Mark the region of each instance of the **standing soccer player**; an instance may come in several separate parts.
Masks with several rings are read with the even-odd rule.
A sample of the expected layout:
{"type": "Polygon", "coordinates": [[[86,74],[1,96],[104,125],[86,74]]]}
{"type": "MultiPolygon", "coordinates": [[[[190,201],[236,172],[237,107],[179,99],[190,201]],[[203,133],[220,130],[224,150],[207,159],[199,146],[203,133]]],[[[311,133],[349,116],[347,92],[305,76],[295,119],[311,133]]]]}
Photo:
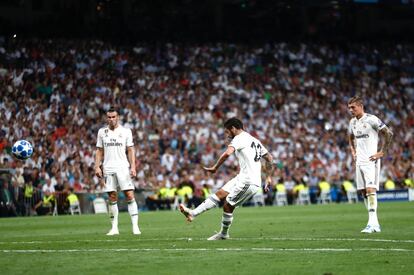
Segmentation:
{"type": "Polygon", "coordinates": [[[378,221],[377,212],[377,190],[379,190],[379,182],[380,160],[386,153],[392,140],[393,133],[379,118],[373,115],[365,113],[362,98],[358,96],[354,96],[348,102],[348,108],[353,117],[350,121],[349,128],[349,142],[353,159],[356,163],[356,181],[358,192],[364,197],[364,201],[368,211],[369,217],[367,226],[360,232],[367,233],[382,232],[378,221]],[[384,137],[381,148],[378,152],[379,132],[384,137]]]}
{"type": "Polygon", "coordinates": [[[233,220],[233,215],[234,209],[252,197],[261,187],[261,159],[266,160],[266,172],[267,176],[266,180],[265,191],[267,192],[269,187],[272,183],[271,177],[273,172],[272,157],[261,143],[261,142],[243,130],[243,124],[238,118],[231,118],[225,122],[224,126],[225,130],[225,134],[231,141],[226,151],[220,157],[214,166],[202,168],[208,172],[215,173],[228,157],[234,153],[239,163],[240,169],[239,174],[228,182],[220,189],[216,193],[212,195],[196,208],[191,210],[181,203],[179,206],[180,210],[190,222],[196,217],[202,213],[219,205],[219,201],[224,201],[223,209],[223,213],[220,232],[212,236],[207,240],[224,240],[229,238],[228,232],[233,220]]]}
{"type": "Polygon", "coordinates": [[[120,125],[118,112],[112,108],[106,112],[108,126],[100,129],[97,138],[97,146],[95,162],[95,173],[99,178],[104,177],[104,191],[108,193],[111,215],[112,229],[106,234],[110,236],[119,234],[118,225],[118,214],[119,214],[117,202],[118,198],[117,191],[117,186],[123,191],[127,199],[128,207],[128,211],[131,217],[133,234],[137,235],[141,234],[138,224],[138,210],[134,195],[134,186],[131,178],[136,176],[134,143],[131,130],[120,125]],[[103,159],[103,168],[101,171],[101,162],[103,159]]]}

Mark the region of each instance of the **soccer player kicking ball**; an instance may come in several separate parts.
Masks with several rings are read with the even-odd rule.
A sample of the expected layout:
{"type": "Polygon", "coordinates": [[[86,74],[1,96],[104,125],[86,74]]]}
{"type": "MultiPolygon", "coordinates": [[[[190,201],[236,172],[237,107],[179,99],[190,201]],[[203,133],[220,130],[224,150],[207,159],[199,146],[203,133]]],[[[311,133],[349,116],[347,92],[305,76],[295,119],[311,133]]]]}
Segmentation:
{"type": "Polygon", "coordinates": [[[386,154],[392,139],[393,133],[380,119],[373,115],[365,113],[362,98],[358,96],[354,96],[348,102],[348,108],[353,117],[350,121],[349,126],[349,142],[353,159],[356,163],[356,181],[358,192],[364,197],[364,201],[369,214],[368,225],[360,232],[367,233],[382,232],[378,221],[377,212],[377,195],[376,193],[379,188],[380,159],[386,154]],[[378,133],[382,134],[384,138],[381,149],[378,152],[378,142],[379,140],[378,133]]]}
{"type": "Polygon", "coordinates": [[[219,201],[224,201],[223,209],[223,213],[220,232],[207,239],[210,240],[224,240],[229,238],[229,229],[232,223],[234,209],[252,197],[261,187],[261,159],[266,160],[266,180],[265,191],[267,192],[269,187],[272,183],[271,177],[273,172],[272,157],[260,141],[243,130],[243,124],[238,118],[231,118],[225,122],[224,126],[225,130],[225,134],[231,141],[226,151],[220,157],[214,166],[210,167],[202,167],[207,172],[215,173],[228,157],[234,153],[238,161],[240,168],[239,174],[228,182],[219,190],[208,198],[196,208],[192,210],[181,204],[179,206],[180,210],[185,216],[189,222],[202,213],[219,205],[219,201]]]}
{"type": "Polygon", "coordinates": [[[131,217],[133,234],[137,235],[141,234],[138,224],[138,210],[134,195],[134,186],[131,177],[136,177],[135,158],[135,153],[133,140],[131,130],[122,126],[118,123],[119,119],[118,112],[112,108],[106,112],[108,126],[100,129],[97,138],[97,147],[95,159],[95,174],[100,178],[104,177],[105,182],[104,191],[108,193],[112,223],[112,227],[107,236],[119,235],[118,224],[118,215],[119,213],[117,203],[117,186],[123,191],[127,199],[128,207],[128,211],[131,217]],[[103,160],[103,171],[100,169],[102,158],[103,160]]]}

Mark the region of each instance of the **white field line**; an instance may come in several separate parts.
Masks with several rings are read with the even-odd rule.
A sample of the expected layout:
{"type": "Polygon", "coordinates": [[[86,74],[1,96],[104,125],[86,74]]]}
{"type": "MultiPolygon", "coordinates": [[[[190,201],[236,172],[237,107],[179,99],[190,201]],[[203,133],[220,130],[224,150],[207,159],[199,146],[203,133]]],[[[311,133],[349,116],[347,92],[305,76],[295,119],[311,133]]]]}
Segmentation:
{"type": "MultiPolygon", "coordinates": [[[[142,242],[149,241],[161,242],[162,241],[189,241],[190,238],[155,238],[147,239],[143,238],[129,239],[118,239],[118,236],[113,239],[101,239],[93,240],[95,239],[75,240],[45,240],[23,241],[0,241],[0,245],[3,244],[43,244],[66,243],[94,243],[101,242],[128,242],[128,243],[136,241],[142,242]]],[[[414,243],[414,240],[404,240],[382,239],[355,238],[296,238],[274,237],[263,237],[261,238],[232,238],[229,240],[244,241],[255,241],[259,240],[272,241],[315,241],[338,242],[350,241],[373,242],[396,243],[414,243]]],[[[206,241],[206,238],[191,238],[191,240],[196,241],[206,241]]]]}
{"type": "Polygon", "coordinates": [[[116,249],[100,248],[96,248],[94,249],[35,249],[23,250],[15,249],[17,250],[10,249],[4,250],[0,250],[0,253],[69,253],[92,252],[198,252],[202,251],[207,252],[312,252],[352,252],[359,251],[364,252],[371,251],[394,252],[414,252],[414,250],[410,249],[376,248],[360,248],[356,249],[344,248],[278,248],[120,248],[116,249]]]}
{"type": "MultiPolygon", "coordinates": [[[[414,243],[414,240],[402,240],[382,239],[378,239],[358,238],[298,238],[268,237],[265,237],[261,238],[257,238],[256,240],[262,239],[263,240],[287,241],[337,241],[341,241],[339,242],[346,241],[356,241],[375,242],[380,242],[401,243],[414,243]]],[[[249,238],[243,238],[240,240],[249,240],[249,238]]],[[[237,238],[231,238],[237,240],[239,239],[237,238]]]]}

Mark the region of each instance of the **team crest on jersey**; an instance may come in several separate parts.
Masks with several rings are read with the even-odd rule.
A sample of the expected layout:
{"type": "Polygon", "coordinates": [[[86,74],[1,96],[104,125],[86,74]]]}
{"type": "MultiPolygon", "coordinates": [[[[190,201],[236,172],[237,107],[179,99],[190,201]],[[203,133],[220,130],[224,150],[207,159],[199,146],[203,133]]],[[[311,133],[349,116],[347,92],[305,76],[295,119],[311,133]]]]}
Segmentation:
{"type": "Polygon", "coordinates": [[[104,132],[105,133],[105,137],[108,137],[108,129],[105,129],[104,132]]]}

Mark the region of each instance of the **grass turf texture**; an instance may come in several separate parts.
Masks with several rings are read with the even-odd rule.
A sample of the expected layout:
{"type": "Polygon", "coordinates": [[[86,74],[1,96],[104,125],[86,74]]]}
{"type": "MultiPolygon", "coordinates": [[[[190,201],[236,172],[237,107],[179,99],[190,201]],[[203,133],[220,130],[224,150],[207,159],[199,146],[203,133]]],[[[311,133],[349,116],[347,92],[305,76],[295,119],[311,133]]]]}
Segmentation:
{"type": "Polygon", "coordinates": [[[120,235],[109,237],[105,235],[109,228],[109,218],[105,215],[91,215],[0,219],[0,266],[1,274],[143,274],[376,274],[414,274],[414,203],[379,203],[379,217],[383,232],[369,235],[360,233],[367,220],[367,213],[362,203],[353,205],[345,204],[275,207],[240,208],[236,210],[233,224],[230,230],[231,240],[211,242],[205,240],[220,228],[221,209],[215,209],[203,214],[190,224],[186,223],[181,213],[172,211],[140,213],[141,236],[132,236],[129,216],[126,212],[120,215],[120,235]]]}

